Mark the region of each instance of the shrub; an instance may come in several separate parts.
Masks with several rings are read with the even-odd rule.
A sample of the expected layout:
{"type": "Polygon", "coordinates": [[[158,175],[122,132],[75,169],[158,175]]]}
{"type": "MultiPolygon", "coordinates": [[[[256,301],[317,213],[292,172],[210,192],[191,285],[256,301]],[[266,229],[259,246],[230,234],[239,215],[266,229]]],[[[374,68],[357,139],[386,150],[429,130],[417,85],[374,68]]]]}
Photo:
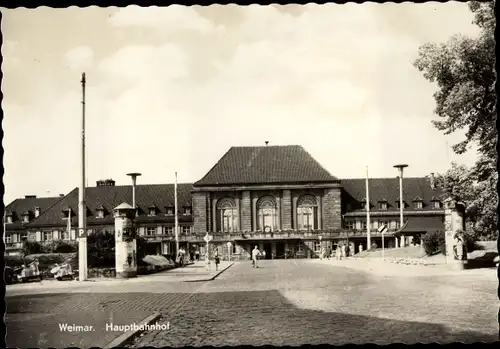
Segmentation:
{"type": "Polygon", "coordinates": [[[445,254],[445,231],[428,231],[422,238],[422,244],[426,254],[429,255],[434,255],[440,253],[445,254]]]}
{"type": "Polygon", "coordinates": [[[56,241],[51,241],[50,243],[42,244],[42,253],[73,253],[77,251],[78,247],[78,242],[72,241],[58,240],[54,240],[56,241]]]}
{"type": "Polygon", "coordinates": [[[137,251],[136,250],[137,258],[137,266],[147,266],[148,264],[143,260],[147,255],[147,241],[143,238],[138,236],[136,239],[136,243],[137,251]]]}
{"type": "MultiPolygon", "coordinates": [[[[87,240],[87,260],[88,268],[111,267],[115,267],[115,238],[114,234],[106,231],[98,231],[88,235],[87,240]]],[[[76,258],[78,261],[78,252],[76,258]]]]}
{"type": "Polygon", "coordinates": [[[77,252],[78,248],[78,242],[76,241],[60,241],[62,240],[58,241],[54,248],[53,253],[72,253],[77,252]]]}
{"type": "Polygon", "coordinates": [[[23,256],[15,255],[6,255],[5,254],[4,259],[5,266],[12,267],[10,268],[15,268],[23,265],[24,260],[23,256]]]}
{"type": "Polygon", "coordinates": [[[23,250],[22,248],[23,255],[37,254],[44,253],[44,249],[42,244],[36,241],[25,241],[23,245],[23,250]]]}
{"type": "Polygon", "coordinates": [[[478,239],[479,240],[477,236],[474,232],[470,231],[465,231],[467,232],[459,231],[463,234],[464,238],[464,244],[465,242],[467,252],[469,253],[474,251],[483,249],[484,247],[479,244],[478,243],[478,239]]]}

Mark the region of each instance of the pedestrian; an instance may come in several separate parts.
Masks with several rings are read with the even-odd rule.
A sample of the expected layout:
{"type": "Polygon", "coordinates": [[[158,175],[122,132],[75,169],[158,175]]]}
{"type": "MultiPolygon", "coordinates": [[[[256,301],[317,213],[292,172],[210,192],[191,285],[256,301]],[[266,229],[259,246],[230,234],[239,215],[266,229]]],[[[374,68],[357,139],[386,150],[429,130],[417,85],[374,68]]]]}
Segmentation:
{"type": "Polygon", "coordinates": [[[194,262],[194,252],[192,249],[190,252],[190,261],[193,262],[194,262]]]}
{"type": "Polygon", "coordinates": [[[197,249],[196,248],[195,255],[196,261],[199,262],[200,258],[200,251],[197,249]]]}
{"type": "Polygon", "coordinates": [[[263,259],[267,258],[266,257],[266,251],[264,250],[261,255],[262,255],[263,259]]]}
{"type": "Polygon", "coordinates": [[[216,271],[218,271],[218,266],[220,263],[220,258],[218,252],[218,250],[215,250],[215,254],[214,256],[216,271]]]}
{"type": "Polygon", "coordinates": [[[258,268],[257,261],[257,257],[261,254],[257,246],[255,246],[252,252],[252,265],[254,268],[258,268]]]}
{"type": "Polygon", "coordinates": [[[346,257],[346,245],[343,244],[341,248],[341,259],[345,259],[346,257]]]}
{"type": "Polygon", "coordinates": [[[336,259],[339,260],[340,260],[341,256],[340,257],[341,252],[340,249],[340,245],[337,245],[336,250],[336,259]]]}
{"type": "Polygon", "coordinates": [[[209,254],[208,247],[205,253],[205,259],[206,267],[206,271],[211,271],[210,255],[209,254]]]}

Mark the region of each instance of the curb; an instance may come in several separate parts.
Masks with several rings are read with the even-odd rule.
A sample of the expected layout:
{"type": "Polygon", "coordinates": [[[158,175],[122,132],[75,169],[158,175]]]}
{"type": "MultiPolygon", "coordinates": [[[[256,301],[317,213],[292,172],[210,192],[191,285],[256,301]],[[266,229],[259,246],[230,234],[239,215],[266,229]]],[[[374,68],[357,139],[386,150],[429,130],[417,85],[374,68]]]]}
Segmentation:
{"type": "Polygon", "coordinates": [[[203,279],[196,279],[186,280],[182,282],[197,282],[212,281],[216,278],[226,270],[230,268],[233,264],[234,266],[234,262],[231,262],[228,266],[223,269],[222,269],[217,273],[213,276],[209,278],[203,279]]]}
{"type": "MultiPolygon", "coordinates": [[[[144,331],[139,329],[135,330],[131,330],[121,335],[102,348],[107,349],[119,347],[123,347],[125,343],[135,337],[139,334],[144,331]]],[[[157,320],[161,317],[161,313],[154,313],[142,320],[138,326],[140,327],[148,325],[157,320]]]]}

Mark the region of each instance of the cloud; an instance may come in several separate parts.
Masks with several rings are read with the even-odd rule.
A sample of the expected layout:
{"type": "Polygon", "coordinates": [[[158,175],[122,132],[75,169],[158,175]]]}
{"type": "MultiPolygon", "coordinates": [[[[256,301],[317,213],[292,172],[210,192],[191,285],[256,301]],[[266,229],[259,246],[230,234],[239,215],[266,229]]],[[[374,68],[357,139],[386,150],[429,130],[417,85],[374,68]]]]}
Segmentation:
{"type": "Polygon", "coordinates": [[[64,57],[66,61],[69,68],[77,70],[88,69],[92,64],[94,54],[92,49],[87,46],[79,46],[74,48],[73,48],[67,52],[64,57]]]}
{"type": "Polygon", "coordinates": [[[119,50],[99,63],[98,68],[101,72],[122,78],[123,77],[135,79],[140,79],[143,81],[149,81],[153,83],[160,83],[165,80],[179,78],[187,75],[188,73],[186,66],[186,55],[180,48],[173,44],[167,43],[160,46],[148,46],[144,45],[140,46],[127,46],[119,50]]]}
{"type": "MultiPolygon", "coordinates": [[[[143,172],[142,183],[161,183],[173,181],[173,172],[178,171],[180,181],[195,181],[202,177],[232,145],[263,145],[266,139],[273,144],[301,144],[333,174],[342,177],[360,176],[367,164],[372,176],[394,176],[392,164],[402,161],[410,162],[409,175],[424,175],[429,172],[442,172],[447,166],[444,136],[432,126],[434,103],[432,95],[434,89],[410,63],[416,58],[417,47],[429,39],[437,41],[443,36],[431,33],[468,31],[470,27],[465,4],[406,4],[397,6],[421,6],[427,10],[394,12],[378,4],[310,5],[282,11],[275,6],[220,7],[225,9],[172,6],[164,8],[140,8],[133,6],[121,9],[109,19],[110,31],[125,40],[115,46],[104,44],[111,53],[95,50],[101,61],[93,60],[92,49],[75,48],[64,56],[75,67],[90,64],[87,94],[89,171],[91,181],[112,176],[119,184],[130,183],[125,173],[135,171],[143,172]],[[447,17],[447,28],[441,28],[440,19],[447,17]],[[412,26],[404,30],[406,15],[412,26]],[[130,27],[141,35],[128,35],[130,27]],[[455,17],[453,8],[462,8],[455,17]]],[[[80,100],[79,89],[73,95],[61,90],[62,83],[44,79],[50,93],[41,98],[44,88],[33,97],[44,102],[30,107],[31,111],[11,107],[6,118],[11,154],[7,164],[10,183],[39,183],[43,190],[54,182],[52,171],[33,181],[27,171],[25,179],[16,181],[16,175],[24,170],[16,156],[39,149],[39,155],[34,165],[53,169],[66,175],[57,182],[63,192],[77,183],[78,167],[80,100]],[[16,149],[15,139],[24,139],[30,124],[18,125],[24,117],[40,120],[31,124],[46,130],[28,141],[25,150],[16,149]],[[53,160],[52,149],[58,149],[57,159],[72,159],[68,164],[53,160]]]]}
{"type": "Polygon", "coordinates": [[[195,9],[191,6],[172,5],[164,7],[158,7],[154,6],[146,7],[141,7],[135,5],[122,8],[115,14],[111,16],[108,22],[113,26],[122,27],[130,26],[131,27],[138,27],[155,28],[164,31],[174,31],[185,30],[203,33],[212,30],[214,26],[211,22],[197,13],[195,9]]]}

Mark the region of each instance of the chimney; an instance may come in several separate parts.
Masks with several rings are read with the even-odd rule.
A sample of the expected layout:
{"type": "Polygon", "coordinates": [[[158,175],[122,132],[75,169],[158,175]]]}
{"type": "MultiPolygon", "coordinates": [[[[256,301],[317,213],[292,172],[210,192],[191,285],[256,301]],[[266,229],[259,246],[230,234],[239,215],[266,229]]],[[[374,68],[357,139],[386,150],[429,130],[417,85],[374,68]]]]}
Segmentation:
{"type": "Polygon", "coordinates": [[[435,187],[435,180],[434,173],[431,173],[430,176],[430,184],[432,189],[435,189],[436,185],[435,187]]]}
{"type": "Polygon", "coordinates": [[[62,194],[59,194],[59,197],[64,197],[66,195],[62,194]]]}
{"type": "Polygon", "coordinates": [[[270,141],[265,141],[265,145],[267,146],[269,142],[270,141]]]}
{"type": "Polygon", "coordinates": [[[115,186],[115,181],[111,179],[102,179],[104,180],[99,180],[96,182],[96,186],[98,187],[105,186],[115,186]]]}
{"type": "Polygon", "coordinates": [[[31,199],[36,198],[36,195],[25,195],[26,200],[27,199],[31,199]]]}
{"type": "Polygon", "coordinates": [[[38,217],[40,214],[40,207],[35,207],[35,217],[38,217]]]}

